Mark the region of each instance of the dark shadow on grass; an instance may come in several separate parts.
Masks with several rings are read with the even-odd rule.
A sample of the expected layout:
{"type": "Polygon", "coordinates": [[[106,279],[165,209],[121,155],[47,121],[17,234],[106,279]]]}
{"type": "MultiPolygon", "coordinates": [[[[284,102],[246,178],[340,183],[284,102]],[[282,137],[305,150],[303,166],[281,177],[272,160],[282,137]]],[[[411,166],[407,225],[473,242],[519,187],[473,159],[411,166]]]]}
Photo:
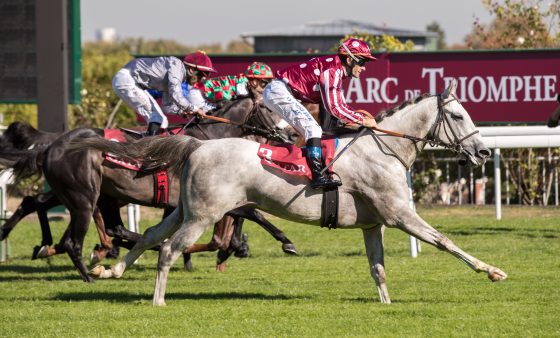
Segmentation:
{"type": "MultiPolygon", "coordinates": [[[[220,292],[215,293],[170,293],[166,294],[166,300],[265,300],[269,301],[284,300],[303,299],[308,297],[291,296],[281,295],[270,295],[259,293],[220,292]]],[[[143,300],[152,300],[153,294],[136,294],[120,292],[73,292],[71,293],[60,293],[53,297],[52,300],[65,301],[103,301],[123,303],[128,303],[143,300]]]]}
{"type": "Polygon", "coordinates": [[[463,236],[480,235],[484,235],[501,234],[506,233],[511,234],[515,236],[531,238],[541,238],[554,239],[560,237],[560,231],[553,229],[525,228],[513,228],[507,227],[503,228],[491,227],[477,227],[461,230],[446,230],[445,233],[451,235],[463,236]]]}
{"type": "MultiPolygon", "coordinates": [[[[82,281],[77,271],[73,266],[51,265],[38,266],[18,265],[13,265],[8,262],[0,264],[0,282],[23,281],[72,281],[70,280],[82,281]],[[51,276],[48,274],[55,274],[58,273],[66,273],[61,276],[51,276]]],[[[133,277],[127,276],[127,280],[145,280],[140,277],[133,277]]],[[[141,272],[143,269],[139,269],[141,272]]]]}
{"type": "MultiPolygon", "coordinates": [[[[391,298],[391,304],[416,304],[420,303],[435,304],[440,304],[444,303],[453,304],[465,304],[464,300],[459,300],[455,301],[451,300],[447,300],[444,302],[439,298],[435,297],[435,298],[403,299],[396,298],[391,298]]],[[[355,298],[342,298],[343,301],[359,303],[373,304],[383,306],[388,306],[387,309],[389,309],[391,305],[389,304],[385,304],[381,303],[378,297],[370,297],[372,298],[364,297],[357,297],[355,298]]]]}

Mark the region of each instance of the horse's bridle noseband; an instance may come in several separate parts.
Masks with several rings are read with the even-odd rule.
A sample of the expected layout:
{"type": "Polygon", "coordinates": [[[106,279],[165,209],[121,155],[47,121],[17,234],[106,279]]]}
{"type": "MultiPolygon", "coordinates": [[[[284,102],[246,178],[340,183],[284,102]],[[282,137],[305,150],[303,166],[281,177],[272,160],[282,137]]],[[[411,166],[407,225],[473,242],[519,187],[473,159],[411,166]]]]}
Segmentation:
{"type": "MultiPolygon", "coordinates": [[[[457,154],[465,154],[469,156],[473,156],[463,147],[462,142],[480,132],[476,130],[461,138],[458,137],[448,117],[451,113],[445,111],[444,107],[448,104],[454,101],[460,102],[455,95],[451,94],[452,99],[446,101],[441,94],[437,94],[437,99],[438,111],[436,119],[424,138],[403,134],[399,136],[410,140],[414,143],[417,154],[421,149],[417,148],[417,143],[422,142],[431,146],[439,146],[449,150],[457,154]],[[447,142],[443,140],[438,136],[442,128],[448,140],[447,142]]],[[[404,160],[379,137],[379,135],[370,130],[372,135],[380,148],[386,155],[396,157],[408,170],[409,167],[404,160]],[[391,151],[391,153],[387,153],[382,149],[381,144],[391,151]]],[[[388,134],[386,135],[395,136],[388,134]]]]}
{"type": "Polygon", "coordinates": [[[458,137],[449,120],[450,113],[446,112],[444,108],[446,105],[454,101],[459,102],[458,98],[451,93],[452,99],[445,101],[441,94],[437,94],[438,114],[436,120],[430,129],[426,137],[427,143],[433,146],[437,145],[452,151],[457,154],[460,154],[466,152],[470,155],[464,148],[462,144],[463,141],[480,132],[477,129],[461,138],[458,137]],[[438,136],[442,128],[449,142],[445,142],[438,136]]]}
{"type": "Polygon", "coordinates": [[[257,100],[253,100],[253,107],[245,120],[242,124],[241,128],[249,131],[256,135],[262,136],[270,140],[278,142],[287,142],[281,135],[276,127],[277,126],[269,127],[270,124],[263,115],[262,110],[258,109],[259,104],[257,100]],[[258,125],[264,126],[259,128],[258,125]]]}

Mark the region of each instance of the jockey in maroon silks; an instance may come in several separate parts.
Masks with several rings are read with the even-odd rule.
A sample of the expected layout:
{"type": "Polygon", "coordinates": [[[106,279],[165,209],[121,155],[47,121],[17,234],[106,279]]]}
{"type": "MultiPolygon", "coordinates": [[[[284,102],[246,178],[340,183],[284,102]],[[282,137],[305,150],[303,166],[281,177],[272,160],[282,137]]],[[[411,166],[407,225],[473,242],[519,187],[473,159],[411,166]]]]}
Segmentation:
{"type": "Polygon", "coordinates": [[[266,87],[263,95],[265,105],[270,109],[280,115],[305,138],[307,150],[307,162],[312,173],[311,188],[326,188],[339,186],[341,182],[321,173],[323,166],[320,141],[322,134],[321,128],[301,102],[321,104],[328,114],[344,122],[357,124],[369,127],[376,127],[375,119],[354,110],[347,105],[343,96],[341,88],[343,79],[351,77],[358,78],[365,69],[366,62],[377,60],[372,56],[368,44],[362,40],[350,38],[344,41],[338,49],[338,54],[319,57],[314,58],[306,62],[277,71],[276,78],[266,87]]]}

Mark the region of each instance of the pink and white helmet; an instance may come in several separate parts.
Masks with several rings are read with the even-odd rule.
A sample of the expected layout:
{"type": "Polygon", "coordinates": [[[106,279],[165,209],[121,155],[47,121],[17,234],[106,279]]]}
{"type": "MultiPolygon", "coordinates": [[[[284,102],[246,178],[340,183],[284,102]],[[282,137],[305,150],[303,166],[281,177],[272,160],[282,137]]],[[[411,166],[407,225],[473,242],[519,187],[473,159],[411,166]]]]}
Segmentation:
{"type": "Polygon", "coordinates": [[[207,56],[205,52],[201,51],[197,51],[186,55],[182,60],[186,65],[205,72],[210,72],[215,73],[217,72],[213,67],[211,59],[207,56]]]}
{"type": "Polygon", "coordinates": [[[366,59],[369,61],[374,61],[377,59],[371,55],[370,49],[368,45],[365,41],[359,39],[351,38],[346,40],[342,43],[338,49],[338,54],[348,55],[357,62],[357,58],[361,58],[366,59]]]}

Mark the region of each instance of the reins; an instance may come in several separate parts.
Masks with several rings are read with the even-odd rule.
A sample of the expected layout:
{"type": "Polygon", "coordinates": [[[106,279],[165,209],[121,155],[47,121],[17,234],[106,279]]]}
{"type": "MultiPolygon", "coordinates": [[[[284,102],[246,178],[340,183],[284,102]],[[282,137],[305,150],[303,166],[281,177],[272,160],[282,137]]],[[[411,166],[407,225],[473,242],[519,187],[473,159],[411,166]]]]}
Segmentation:
{"type": "MultiPolygon", "coordinates": [[[[209,120],[218,123],[224,123],[240,127],[244,130],[257,135],[262,136],[268,139],[281,142],[285,141],[278,133],[275,129],[267,128],[263,128],[253,125],[249,124],[249,122],[253,116],[258,116],[258,103],[253,101],[253,107],[246,119],[242,122],[238,122],[225,118],[218,117],[210,115],[206,115],[200,118],[209,120]]],[[[260,121],[264,126],[264,122],[260,121]]]]}
{"type": "Polygon", "coordinates": [[[479,133],[478,129],[461,138],[459,138],[452,127],[446,112],[444,111],[443,107],[449,103],[458,100],[455,96],[450,100],[444,102],[444,100],[441,95],[437,95],[438,103],[438,115],[435,122],[430,129],[426,137],[422,138],[383,129],[377,127],[369,128],[387,135],[408,139],[414,142],[414,143],[423,142],[432,146],[438,146],[452,151],[460,154],[463,149],[461,143],[465,140],[478,133],[479,133]],[[435,138],[442,126],[448,139],[451,140],[448,131],[448,127],[453,137],[453,141],[448,143],[444,142],[441,138],[435,138]],[[429,135],[433,135],[430,139],[429,135]]]}
{"type": "Polygon", "coordinates": [[[365,131],[369,131],[376,142],[380,150],[385,154],[397,158],[405,168],[410,169],[406,163],[380,136],[374,132],[377,131],[386,135],[410,140],[414,143],[416,151],[419,151],[415,144],[422,142],[431,146],[438,146],[450,150],[456,154],[460,154],[465,151],[461,143],[479,132],[478,129],[461,138],[459,138],[454,130],[444,109],[444,106],[451,102],[458,101],[454,94],[452,99],[445,101],[439,93],[437,96],[438,110],[438,115],[434,123],[428,132],[426,137],[422,138],[406,134],[383,129],[376,127],[370,128],[362,127],[360,131],[333,159],[323,170],[323,173],[334,164],[334,163],[359,137],[363,135],[365,131]],[[442,127],[448,140],[451,140],[450,133],[453,137],[453,141],[445,142],[437,136],[442,127]],[[385,152],[381,144],[391,151],[391,153],[385,152]]]}

